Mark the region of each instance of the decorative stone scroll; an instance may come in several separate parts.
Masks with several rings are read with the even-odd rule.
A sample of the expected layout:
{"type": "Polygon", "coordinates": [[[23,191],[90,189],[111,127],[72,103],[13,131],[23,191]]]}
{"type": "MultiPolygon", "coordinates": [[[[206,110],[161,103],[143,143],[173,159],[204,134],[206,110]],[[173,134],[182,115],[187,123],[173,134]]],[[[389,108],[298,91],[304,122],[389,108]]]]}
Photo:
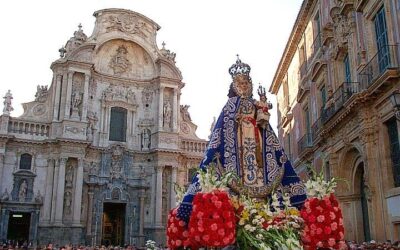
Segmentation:
{"type": "Polygon", "coordinates": [[[106,32],[119,31],[125,33],[138,35],[144,38],[148,36],[142,31],[146,29],[146,23],[142,22],[138,17],[132,14],[121,14],[123,15],[115,16],[117,15],[112,15],[108,16],[106,20],[104,22],[106,28],[106,32]]]}

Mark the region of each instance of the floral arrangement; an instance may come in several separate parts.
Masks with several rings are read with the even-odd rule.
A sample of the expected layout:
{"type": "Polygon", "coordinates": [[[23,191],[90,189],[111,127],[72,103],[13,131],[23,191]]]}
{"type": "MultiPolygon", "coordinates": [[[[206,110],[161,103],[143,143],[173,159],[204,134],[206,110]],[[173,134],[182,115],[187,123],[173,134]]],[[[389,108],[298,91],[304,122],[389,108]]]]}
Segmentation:
{"type": "Polygon", "coordinates": [[[169,249],[198,249],[202,247],[221,248],[231,245],[235,245],[240,249],[260,249],[264,250],[281,249],[303,249],[312,250],[320,248],[345,249],[343,220],[341,211],[337,200],[333,193],[337,184],[335,179],[325,181],[322,172],[318,175],[313,172],[312,178],[306,182],[307,192],[308,197],[301,212],[291,205],[289,195],[274,192],[269,199],[264,200],[258,199],[252,199],[244,195],[236,196],[228,193],[227,185],[236,175],[228,173],[221,176],[217,175],[214,167],[210,167],[205,171],[199,171],[198,176],[202,191],[194,195],[192,214],[188,225],[176,217],[177,209],[172,209],[169,215],[167,232],[169,249]]]}
{"type": "Polygon", "coordinates": [[[305,225],[302,235],[302,239],[305,250],[306,249],[312,250],[320,248],[337,249],[347,249],[344,239],[344,230],[342,213],[337,200],[334,194],[334,190],[337,185],[337,181],[333,178],[330,180],[325,180],[322,172],[317,175],[315,171],[311,171],[311,178],[306,183],[308,199],[306,201],[300,213],[302,218],[304,219],[305,225]]]}
{"type": "Polygon", "coordinates": [[[240,249],[276,249],[280,247],[284,249],[302,249],[300,238],[300,229],[302,228],[303,222],[298,210],[291,206],[288,195],[283,197],[284,202],[284,206],[282,209],[277,194],[273,194],[270,202],[259,201],[242,197],[243,201],[234,201],[239,219],[237,237],[237,244],[240,249]]]}
{"type": "Polygon", "coordinates": [[[235,243],[236,227],[236,219],[233,206],[227,192],[216,189],[213,192],[201,192],[196,194],[193,201],[193,208],[191,218],[189,222],[189,231],[190,239],[195,242],[196,245],[207,247],[223,247],[235,243]]]}
{"type": "Polygon", "coordinates": [[[156,242],[152,240],[147,240],[145,246],[146,246],[146,250],[155,250],[156,248],[156,242]]]}
{"type": "Polygon", "coordinates": [[[191,247],[192,245],[189,239],[189,232],[187,227],[186,222],[182,221],[177,218],[177,208],[173,208],[170,212],[168,216],[167,229],[167,236],[168,240],[167,243],[170,249],[177,249],[185,247],[191,247]]]}

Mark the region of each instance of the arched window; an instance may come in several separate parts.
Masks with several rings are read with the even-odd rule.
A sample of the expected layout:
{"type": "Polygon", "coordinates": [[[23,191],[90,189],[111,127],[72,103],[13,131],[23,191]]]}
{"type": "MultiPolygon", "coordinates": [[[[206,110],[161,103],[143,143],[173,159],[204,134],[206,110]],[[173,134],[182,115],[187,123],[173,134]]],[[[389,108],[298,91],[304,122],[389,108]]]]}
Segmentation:
{"type": "Polygon", "coordinates": [[[31,169],[32,157],[30,154],[25,153],[21,155],[20,159],[20,163],[19,168],[22,169],[30,170],[31,169]]]}
{"type": "Polygon", "coordinates": [[[120,141],[125,142],[126,140],[127,118],[127,110],[123,108],[117,107],[112,107],[111,110],[110,123],[109,140],[112,141],[120,141]]]}

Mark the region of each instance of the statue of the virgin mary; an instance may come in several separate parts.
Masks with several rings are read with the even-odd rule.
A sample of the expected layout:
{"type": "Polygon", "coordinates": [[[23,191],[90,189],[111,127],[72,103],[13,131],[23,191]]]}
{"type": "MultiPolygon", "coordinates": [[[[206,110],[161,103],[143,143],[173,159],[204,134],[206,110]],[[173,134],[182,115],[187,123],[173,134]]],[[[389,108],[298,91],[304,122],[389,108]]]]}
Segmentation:
{"type": "MultiPolygon", "coordinates": [[[[301,207],[306,198],[305,187],[295,172],[269,123],[269,115],[268,110],[272,106],[266,102],[265,89],[261,88],[258,91],[260,102],[253,99],[253,88],[250,73],[250,66],[239,59],[229,69],[232,80],[228,96],[229,98],[220,115],[212,131],[207,149],[204,158],[200,164],[200,169],[204,170],[210,166],[216,167],[218,173],[233,172],[240,178],[231,182],[229,186],[233,192],[248,195],[255,198],[268,198],[273,191],[280,196],[289,194],[292,206],[301,207]]],[[[178,217],[183,220],[188,221],[192,210],[192,201],[195,193],[201,190],[198,178],[196,175],[192,181],[184,198],[178,209],[178,217]]]]}

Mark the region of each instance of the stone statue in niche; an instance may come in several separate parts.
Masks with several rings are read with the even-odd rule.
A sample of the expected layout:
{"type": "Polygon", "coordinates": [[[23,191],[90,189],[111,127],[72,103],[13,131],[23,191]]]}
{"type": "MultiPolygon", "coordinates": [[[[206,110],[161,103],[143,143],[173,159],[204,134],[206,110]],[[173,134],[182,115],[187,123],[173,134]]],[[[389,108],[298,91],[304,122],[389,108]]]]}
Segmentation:
{"type": "Polygon", "coordinates": [[[3,105],[4,103],[3,114],[6,115],[10,115],[10,113],[14,110],[12,106],[12,100],[13,98],[10,90],[8,90],[8,91],[4,97],[3,98],[4,100],[3,105]]]}
{"type": "Polygon", "coordinates": [[[72,210],[71,205],[72,207],[72,195],[70,191],[66,191],[68,192],[65,192],[64,197],[64,212],[67,214],[71,214],[72,210]]]}
{"type": "Polygon", "coordinates": [[[0,199],[2,201],[8,201],[10,197],[10,196],[8,192],[7,188],[6,188],[0,199]]]}
{"type": "Polygon", "coordinates": [[[71,118],[75,119],[79,119],[79,108],[82,102],[83,93],[82,93],[77,90],[75,90],[72,95],[71,106],[72,111],[71,118]]]}
{"type": "Polygon", "coordinates": [[[143,129],[141,136],[141,147],[143,150],[147,150],[150,149],[151,143],[151,131],[148,129],[143,129]]]}
{"type": "Polygon", "coordinates": [[[20,202],[24,202],[26,198],[27,192],[27,188],[28,188],[26,180],[23,180],[21,184],[19,189],[18,198],[20,202]]]}
{"type": "Polygon", "coordinates": [[[43,86],[37,85],[37,91],[35,95],[35,101],[40,102],[42,103],[46,101],[48,94],[48,86],[41,85],[43,86]]]}
{"type": "Polygon", "coordinates": [[[171,126],[171,122],[172,110],[171,105],[169,101],[167,101],[164,103],[163,112],[163,127],[166,128],[170,128],[171,126]]]}
{"type": "Polygon", "coordinates": [[[90,111],[89,113],[88,111],[88,117],[87,115],[88,120],[87,137],[88,140],[91,141],[93,140],[93,135],[97,129],[97,123],[98,119],[97,117],[97,113],[95,112],[90,111]]]}
{"type": "Polygon", "coordinates": [[[67,167],[65,177],[65,187],[72,187],[73,185],[73,168],[72,164],[69,164],[67,167]]]}
{"type": "Polygon", "coordinates": [[[117,52],[111,59],[109,63],[109,67],[112,68],[113,71],[115,75],[119,76],[129,70],[132,65],[130,61],[128,59],[128,52],[127,48],[123,45],[122,45],[118,47],[117,52]]]}

